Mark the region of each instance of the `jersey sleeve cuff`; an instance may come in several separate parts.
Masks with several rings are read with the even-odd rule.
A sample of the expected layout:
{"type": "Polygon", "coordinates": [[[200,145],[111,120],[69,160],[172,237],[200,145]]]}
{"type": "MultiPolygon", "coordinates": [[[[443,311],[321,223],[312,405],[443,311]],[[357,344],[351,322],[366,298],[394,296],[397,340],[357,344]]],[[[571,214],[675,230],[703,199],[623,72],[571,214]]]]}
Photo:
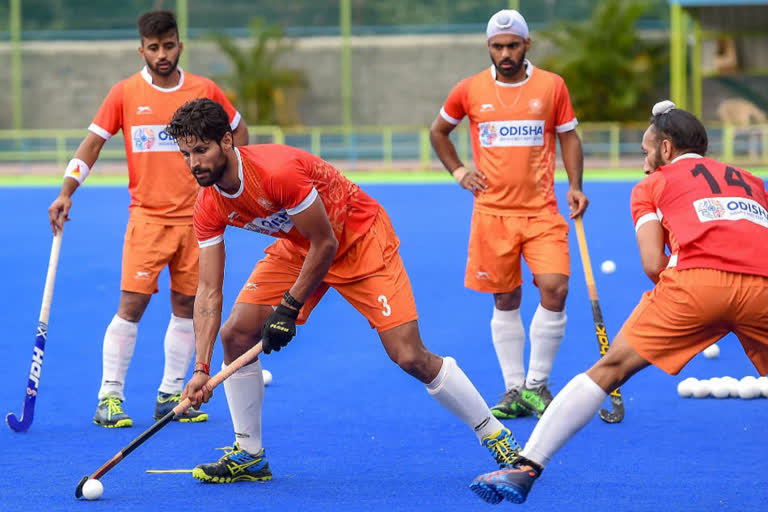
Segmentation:
{"type": "Polygon", "coordinates": [[[678,258],[678,254],[676,253],[670,256],[666,269],[667,268],[677,267],[678,258]]]}
{"type": "Polygon", "coordinates": [[[218,235],[212,238],[205,240],[198,241],[199,248],[203,248],[212,246],[223,242],[224,240],[223,233],[222,235],[218,235]]]}
{"type": "Polygon", "coordinates": [[[285,209],[289,215],[295,215],[307,209],[315,200],[318,196],[317,190],[313,187],[306,197],[300,203],[294,207],[285,209]]]}
{"type": "Polygon", "coordinates": [[[230,126],[232,130],[232,131],[236,130],[239,125],[241,121],[241,114],[237,111],[236,111],[232,121],[231,120],[230,126]]]}
{"type": "Polygon", "coordinates": [[[440,111],[440,113],[441,117],[451,124],[456,125],[460,124],[461,120],[462,119],[457,119],[451,116],[445,111],[444,107],[442,107],[440,111]]]}
{"type": "Polygon", "coordinates": [[[101,137],[106,141],[110,140],[113,135],[108,131],[99,126],[94,123],[91,123],[87,130],[101,137]]]}
{"type": "Polygon", "coordinates": [[[637,221],[635,225],[635,231],[637,232],[642,225],[648,222],[653,221],[660,221],[661,220],[657,214],[658,213],[647,213],[649,214],[642,215],[637,221]]]}
{"type": "Polygon", "coordinates": [[[578,125],[578,121],[577,118],[573,118],[572,120],[566,123],[556,126],[555,129],[557,133],[562,133],[574,130],[577,125],[578,125]]]}

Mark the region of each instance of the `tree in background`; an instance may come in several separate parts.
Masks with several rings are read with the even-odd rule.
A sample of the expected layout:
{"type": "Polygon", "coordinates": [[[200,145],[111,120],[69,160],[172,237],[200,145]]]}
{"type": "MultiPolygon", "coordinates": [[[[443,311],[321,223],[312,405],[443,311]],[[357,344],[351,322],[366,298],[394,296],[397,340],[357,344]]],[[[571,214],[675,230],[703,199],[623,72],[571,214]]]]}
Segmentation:
{"type": "Polygon", "coordinates": [[[250,125],[283,125],[300,124],[295,108],[299,93],[307,87],[308,83],[304,71],[281,68],[278,61],[281,56],[293,49],[294,44],[285,39],[283,28],[277,24],[267,24],[263,18],[257,17],[249,23],[251,48],[245,48],[224,34],[217,34],[213,36],[220,50],[230,58],[233,66],[233,72],[220,78],[221,82],[233,90],[233,99],[250,125]]]}
{"type": "Polygon", "coordinates": [[[635,0],[602,0],[594,10],[590,21],[581,23],[561,22],[541,34],[557,48],[552,55],[542,61],[542,67],[559,74],[564,78],[569,90],[573,106],[580,120],[589,121],[610,121],[647,120],[651,106],[658,100],[655,94],[664,84],[668,63],[668,45],[666,40],[652,41],[638,37],[636,27],[638,20],[655,7],[652,3],[635,0]]]}

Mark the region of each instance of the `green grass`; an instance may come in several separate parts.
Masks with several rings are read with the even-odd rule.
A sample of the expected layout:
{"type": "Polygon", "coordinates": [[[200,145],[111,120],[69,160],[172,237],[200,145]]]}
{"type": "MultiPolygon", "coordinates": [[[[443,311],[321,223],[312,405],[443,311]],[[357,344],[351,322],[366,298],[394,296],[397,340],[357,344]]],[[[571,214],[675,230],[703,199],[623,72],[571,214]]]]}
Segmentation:
{"type": "MultiPolygon", "coordinates": [[[[453,179],[446,172],[432,171],[427,172],[419,171],[405,171],[393,170],[391,171],[350,171],[343,173],[351,180],[360,184],[418,184],[441,183],[448,184],[453,183],[453,179]]],[[[641,169],[587,169],[584,175],[584,181],[639,181],[643,176],[641,169]]],[[[59,176],[0,176],[0,187],[57,187],[61,185],[63,178],[59,176]]],[[[95,173],[88,178],[86,186],[126,186],[128,182],[127,176],[109,175],[105,176],[95,173]]],[[[768,168],[749,169],[755,174],[763,178],[768,178],[768,168]]],[[[558,171],[555,178],[559,182],[565,182],[567,177],[564,171],[558,171]]]]}

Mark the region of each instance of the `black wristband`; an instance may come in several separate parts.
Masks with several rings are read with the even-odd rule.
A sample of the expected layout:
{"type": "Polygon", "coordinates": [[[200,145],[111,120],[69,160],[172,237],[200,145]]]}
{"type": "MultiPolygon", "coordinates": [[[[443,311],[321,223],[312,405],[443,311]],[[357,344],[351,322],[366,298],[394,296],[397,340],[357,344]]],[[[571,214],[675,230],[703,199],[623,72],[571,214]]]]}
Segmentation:
{"type": "Polygon", "coordinates": [[[289,305],[299,310],[303,307],[304,303],[300,302],[290,295],[289,291],[286,291],[283,296],[283,300],[289,305]]]}
{"type": "Polygon", "coordinates": [[[202,373],[208,376],[210,376],[210,374],[204,370],[202,369],[195,369],[197,370],[193,370],[193,374],[198,373],[202,373]]]}

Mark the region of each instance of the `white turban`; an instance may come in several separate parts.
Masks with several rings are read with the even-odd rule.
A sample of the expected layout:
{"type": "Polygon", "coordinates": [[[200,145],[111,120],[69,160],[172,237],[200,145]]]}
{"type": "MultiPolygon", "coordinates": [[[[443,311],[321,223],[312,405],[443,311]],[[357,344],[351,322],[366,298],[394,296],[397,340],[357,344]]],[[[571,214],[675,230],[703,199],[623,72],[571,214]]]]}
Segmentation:
{"type": "Polygon", "coordinates": [[[487,39],[499,34],[510,34],[519,36],[525,39],[529,37],[529,30],[526,22],[522,15],[516,10],[507,9],[499,11],[492,16],[488,22],[486,31],[487,39]]]}
{"type": "Polygon", "coordinates": [[[655,104],[652,109],[652,114],[655,118],[655,116],[665,114],[676,108],[675,103],[669,100],[665,100],[655,104]]]}

